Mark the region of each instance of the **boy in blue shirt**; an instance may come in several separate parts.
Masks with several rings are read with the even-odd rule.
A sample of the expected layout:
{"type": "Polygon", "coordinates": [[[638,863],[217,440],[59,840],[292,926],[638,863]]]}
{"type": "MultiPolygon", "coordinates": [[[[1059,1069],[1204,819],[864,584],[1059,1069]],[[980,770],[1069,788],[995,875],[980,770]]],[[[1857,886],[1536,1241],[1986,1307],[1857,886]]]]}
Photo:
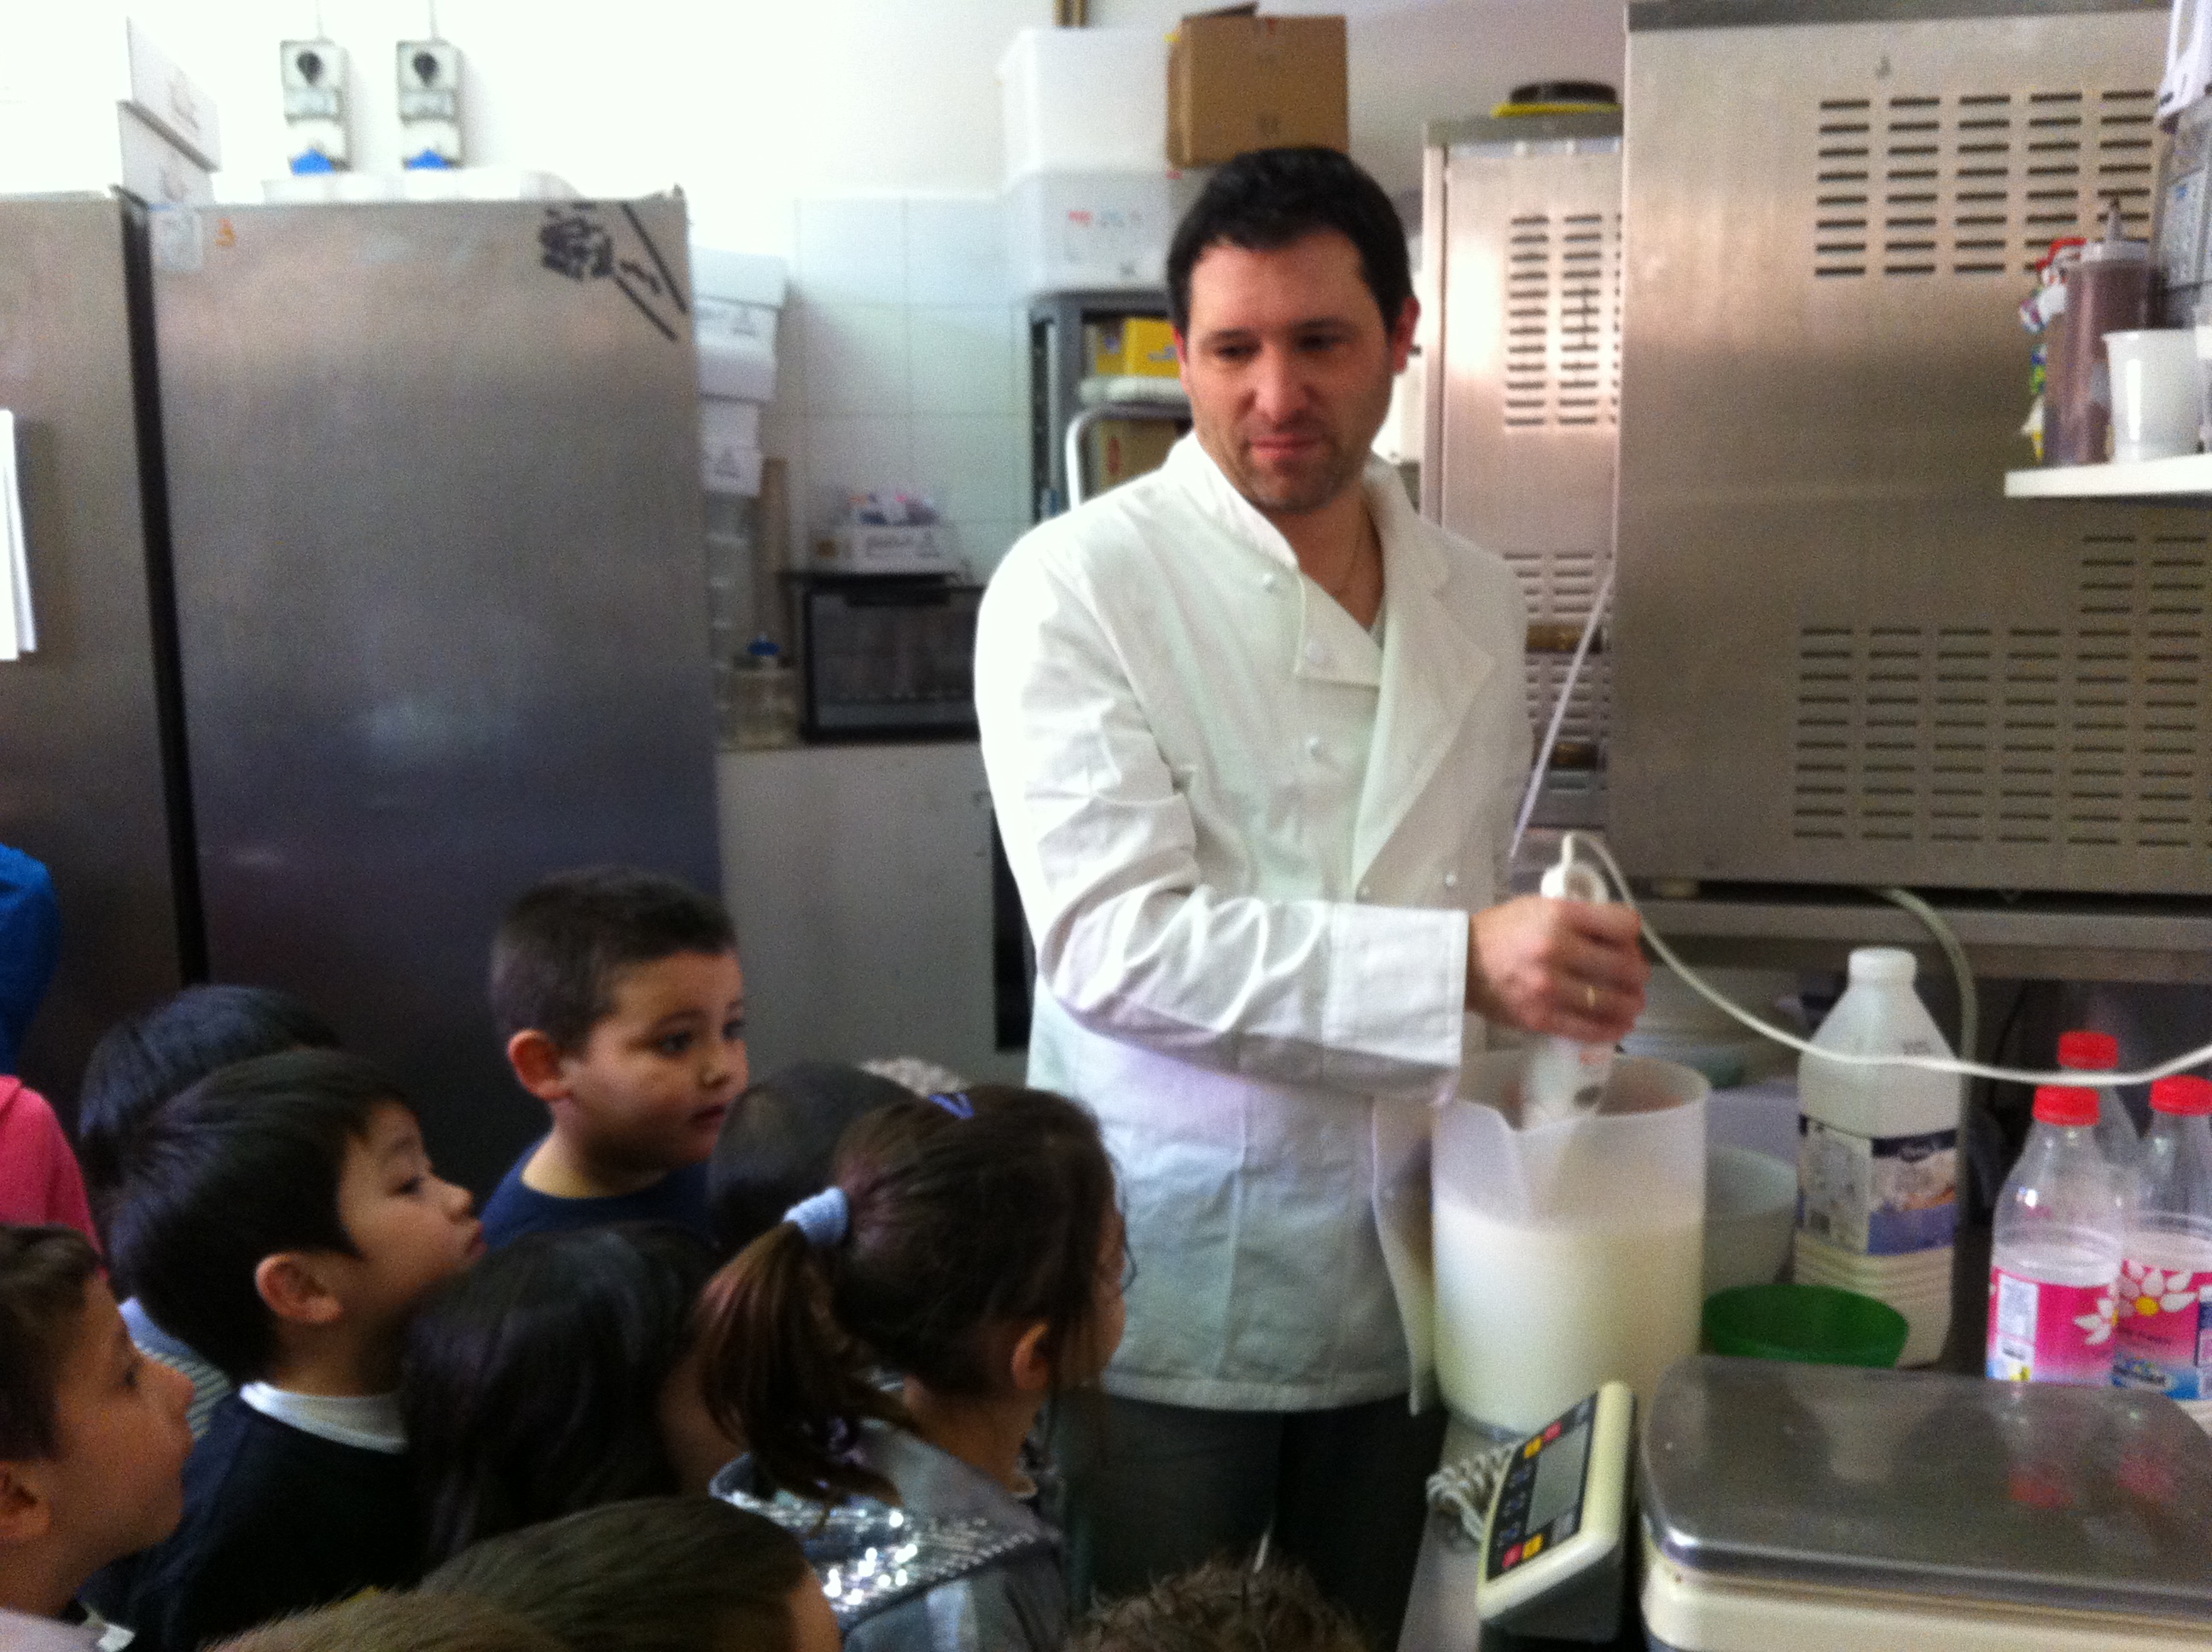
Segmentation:
{"type": "Polygon", "coordinates": [[[263,1056],[221,1069],[155,1108],[122,1146],[122,1176],[109,1216],[111,1259],[155,1317],[241,1386],[220,1404],[184,1468],[184,1519],[167,1541],[101,1571],[84,1593],[103,1616],[137,1631],[133,1652],[180,1652],[283,1613],[412,1581],[421,1564],[422,1533],[396,1394],[402,1333],[416,1303],[431,1288],[465,1267],[482,1247],[468,1193],[433,1175],[415,1119],[392,1084],[364,1060],[334,1051],[301,1050],[263,1056]]]}
{"type": "Polygon", "coordinates": [[[493,944],[490,995],[518,1082],[548,1105],[552,1128],[513,1166],[484,1206],[486,1240],[495,1247],[526,1233],[643,1220],[674,1222],[714,1243],[705,1168],[724,1116],[747,1079],[743,982],[732,924],[720,906],[678,881],[625,867],[599,867],[562,873],[536,885],[511,907],[493,944]]]}

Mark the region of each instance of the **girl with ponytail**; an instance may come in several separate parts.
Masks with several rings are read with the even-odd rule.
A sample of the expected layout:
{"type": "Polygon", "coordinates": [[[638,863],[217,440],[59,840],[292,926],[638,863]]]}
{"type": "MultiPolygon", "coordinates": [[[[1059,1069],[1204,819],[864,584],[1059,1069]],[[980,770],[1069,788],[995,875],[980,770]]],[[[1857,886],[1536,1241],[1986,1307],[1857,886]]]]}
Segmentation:
{"type": "Polygon", "coordinates": [[[1040,1090],[979,1085],[968,1090],[894,1102],[859,1118],[839,1141],[830,1187],[799,1204],[710,1280],[701,1303],[702,1376],[708,1412],[750,1449],[715,1479],[716,1495],[779,1521],[804,1541],[853,1648],[863,1652],[947,1652],[970,1647],[1051,1652],[1067,1633],[1060,1535],[1043,1516],[1023,1451],[1046,1399],[1096,1378],[1121,1337],[1126,1250],[1113,1171],[1091,1114],[1066,1098],[1040,1090]]]}

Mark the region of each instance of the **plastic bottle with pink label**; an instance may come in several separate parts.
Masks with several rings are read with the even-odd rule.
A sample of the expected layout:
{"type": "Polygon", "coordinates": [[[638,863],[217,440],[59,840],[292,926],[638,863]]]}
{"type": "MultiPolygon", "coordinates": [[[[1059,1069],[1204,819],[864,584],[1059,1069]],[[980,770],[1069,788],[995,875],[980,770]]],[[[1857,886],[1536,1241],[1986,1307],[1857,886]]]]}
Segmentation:
{"type": "Polygon", "coordinates": [[[2152,1127],[2144,1144],[2136,1199],[2128,1227],[2116,1297],[2114,1384],[2159,1392],[2184,1402],[2212,1400],[2212,1081],[2181,1076],[2160,1080],[2151,1088],[2152,1127]]]}
{"type": "Polygon", "coordinates": [[[1996,1203],[1990,1286],[1986,1373],[1994,1379],[2106,1386],[2112,1380],[2118,1282],[2123,1260],[2124,1198],[2122,1175],[2100,1151],[2095,1137],[2100,1102],[2096,1090],[2048,1086],[2037,1090],[2030,1137],[1996,1203]]]}

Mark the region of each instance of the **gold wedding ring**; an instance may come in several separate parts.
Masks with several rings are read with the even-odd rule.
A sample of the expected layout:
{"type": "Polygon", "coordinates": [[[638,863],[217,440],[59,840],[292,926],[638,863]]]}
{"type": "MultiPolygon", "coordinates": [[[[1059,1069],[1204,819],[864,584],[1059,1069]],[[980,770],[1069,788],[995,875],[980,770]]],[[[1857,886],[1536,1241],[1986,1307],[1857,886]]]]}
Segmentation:
{"type": "Polygon", "coordinates": [[[1594,1012],[1597,1007],[1598,999],[1595,986],[1585,983],[1585,996],[1586,1010],[1590,1012],[1594,1012]]]}

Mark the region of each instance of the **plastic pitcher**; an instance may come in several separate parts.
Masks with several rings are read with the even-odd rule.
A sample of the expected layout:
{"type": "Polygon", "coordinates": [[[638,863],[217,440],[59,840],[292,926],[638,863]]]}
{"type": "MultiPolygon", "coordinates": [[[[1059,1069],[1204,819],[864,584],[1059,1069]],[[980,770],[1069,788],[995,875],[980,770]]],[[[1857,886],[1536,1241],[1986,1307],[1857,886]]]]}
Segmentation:
{"type": "Polygon", "coordinates": [[[1438,1380],[1454,1412],[1494,1431],[1521,1434],[1541,1426],[1608,1380],[1626,1381],[1647,1406],[1666,1368],[1697,1350],[1700,1318],[1708,1081],[1692,1069],[1650,1059],[1618,1060],[1595,1111],[1522,1129],[1519,1124],[1524,1053],[1486,1055],[1464,1071],[1461,1096],[1437,1115],[1432,1163],[1438,1380]]]}

